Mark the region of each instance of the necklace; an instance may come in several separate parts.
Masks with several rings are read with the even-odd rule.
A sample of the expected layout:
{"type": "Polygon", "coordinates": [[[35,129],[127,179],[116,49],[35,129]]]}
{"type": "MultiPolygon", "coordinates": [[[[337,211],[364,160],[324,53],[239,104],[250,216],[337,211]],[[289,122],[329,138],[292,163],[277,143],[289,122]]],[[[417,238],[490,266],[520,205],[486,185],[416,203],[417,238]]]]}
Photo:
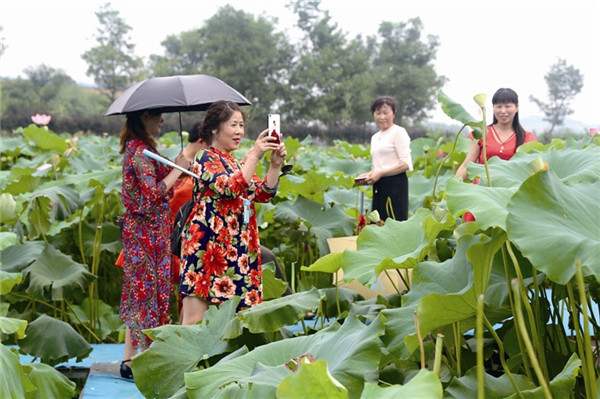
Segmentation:
{"type": "Polygon", "coordinates": [[[499,152],[502,153],[503,153],[504,148],[504,144],[505,144],[512,139],[512,138],[515,134],[514,132],[510,132],[512,133],[504,140],[502,140],[496,130],[492,124],[491,129],[492,127],[492,132],[496,141],[500,144],[500,148],[499,152]]]}

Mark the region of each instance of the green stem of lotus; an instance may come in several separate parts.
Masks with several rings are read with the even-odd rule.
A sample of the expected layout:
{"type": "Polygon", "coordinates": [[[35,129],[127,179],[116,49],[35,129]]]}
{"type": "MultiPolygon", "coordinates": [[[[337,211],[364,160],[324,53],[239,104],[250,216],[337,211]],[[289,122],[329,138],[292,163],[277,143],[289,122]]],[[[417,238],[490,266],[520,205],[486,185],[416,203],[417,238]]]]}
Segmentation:
{"type": "MultiPolygon", "coordinates": [[[[581,345],[579,350],[583,366],[584,381],[587,397],[594,398],[598,397],[598,390],[596,382],[595,373],[592,350],[591,347],[591,338],[589,328],[589,318],[585,286],[580,259],[576,258],[576,280],[579,296],[579,302],[581,306],[581,312],[583,319],[583,333],[580,340],[578,340],[578,345],[581,341],[581,345]]],[[[574,325],[578,325],[578,321],[574,320],[574,325]]],[[[579,313],[573,312],[573,316],[579,313]]],[[[578,335],[581,334],[581,330],[579,330],[578,335]]],[[[572,284],[568,284],[569,288],[572,284]]]]}
{"type": "Polygon", "coordinates": [[[502,340],[500,338],[497,334],[493,326],[485,316],[483,316],[483,321],[486,327],[495,340],[498,346],[499,350],[499,357],[504,371],[507,377],[510,381],[517,395],[521,399],[525,399],[519,388],[517,383],[508,366],[505,359],[505,352],[502,340]]]}
{"type": "Polygon", "coordinates": [[[547,381],[543,373],[538,360],[532,343],[529,336],[522,311],[522,304],[527,301],[523,299],[521,293],[521,287],[517,279],[514,279],[511,284],[513,292],[515,296],[514,320],[516,328],[520,331],[528,354],[539,384],[541,385],[544,396],[547,399],[552,399],[552,395],[547,381]]]}
{"type": "Polygon", "coordinates": [[[456,135],[453,144],[453,146],[450,152],[444,157],[440,163],[436,172],[433,187],[432,197],[435,198],[436,193],[436,189],[439,177],[439,175],[444,164],[448,158],[452,155],[456,148],[458,139],[460,135],[467,125],[463,125],[456,135]]]}
{"type": "Polygon", "coordinates": [[[433,373],[439,378],[440,376],[440,372],[442,357],[443,341],[444,335],[440,334],[437,334],[435,350],[433,373]]]}
{"type": "Polygon", "coordinates": [[[477,395],[478,399],[485,399],[485,377],[484,354],[484,331],[483,327],[484,307],[484,295],[480,294],[477,300],[476,331],[475,330],[477,346],[476,352],[477,374],[478,387],[477,388],[477,395]]]}
{"type": "Polygon", "coordinates": [[[482,147],[484,164],[486,175],[488,182],[488,187],[492,187],[492,184],[489,172],[487,157],[486,141],[487,129],[486,115],[486,111],[485,107],[481,107],[482,113],[482,121],[481,125],[482,133],[482,143],[483,143],[482,147]]]}

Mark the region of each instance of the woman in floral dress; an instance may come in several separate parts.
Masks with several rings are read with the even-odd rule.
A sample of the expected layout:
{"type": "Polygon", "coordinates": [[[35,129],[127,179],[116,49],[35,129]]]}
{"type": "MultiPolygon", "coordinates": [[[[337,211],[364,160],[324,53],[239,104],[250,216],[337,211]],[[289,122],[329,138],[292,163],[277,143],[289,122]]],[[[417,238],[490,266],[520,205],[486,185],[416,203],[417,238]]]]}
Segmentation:
{"type": "MultiPolygon", "coordinates": [[[[157,327],[168,323],[168,316],[170,304],[171,259],[170,237],[172,229],[172,217],[168,201],[172,194],[172,187],[182,173],[177,169],[173,169],[144,155],[142,151],[147,150],[157,154],[155,136],[159,135],[163,120],[160,113],[149,111],[140,111],[128,114],[125,125],[120,134],[120,151],[123,155],[123,180],[122,193],[124,206],[122,239],[123,247],[123,284],[119,315],[126,325],[124,360],[121,365],[121,375],[126,378],[132,378],[131,370],[128,364],[139,348],[144,349],[150,345],[150,339],[143,334],[142,330],[157,327]]],[[[174,163],[186,168],[190,166],[190,161],[180,154],[174,163]]]]}
{"type": "Polygon", "coordinates": [[[203,319],[204,313],[210,304],[219,304],[238,295],[241,299],[237,309],[248,307],[262,302],[262,275],[259,237],[254,202],[269,202],[276,193],[282,164],[286,156],[284,144],[275,144],[275,138],[267,137],[268,129],[260,133],[254,145],[245,156],[243,165],[231,153],[238,149],[245,132],[246,114],[237,104],[219,100],[208,109],[200,131],[200,137],[211,147],[201,153],[192,170],[201,177],[195,183],[194,194],[196,204],[186,223],[182,244],[180,284],[179,292],[182,296],[182,325],[194,324],[203,319]],[[254,172],[259,161],[270,150],[270,165],[265,178],[261,180],[254,172]]]}

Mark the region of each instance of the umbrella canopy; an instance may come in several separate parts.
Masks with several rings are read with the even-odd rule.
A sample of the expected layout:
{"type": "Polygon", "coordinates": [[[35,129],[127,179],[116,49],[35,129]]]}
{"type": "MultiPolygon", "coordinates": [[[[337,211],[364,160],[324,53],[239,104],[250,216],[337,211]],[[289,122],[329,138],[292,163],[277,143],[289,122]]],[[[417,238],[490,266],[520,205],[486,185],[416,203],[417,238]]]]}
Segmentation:
{"type": "Polygon", "coordinates": [[[219,100],[224,100],[234,102],[240,105],[251,105],[251,102],[237,91],[219,79],[208,75],[177,75],[179,76],[159,77],[151,78],[134,84],[122,93],[108,108],[104,116],[115,115],[150,109],[159,111],[163,113],[189,111],[200,111],[205,110],[213,103],[219,100]]]}

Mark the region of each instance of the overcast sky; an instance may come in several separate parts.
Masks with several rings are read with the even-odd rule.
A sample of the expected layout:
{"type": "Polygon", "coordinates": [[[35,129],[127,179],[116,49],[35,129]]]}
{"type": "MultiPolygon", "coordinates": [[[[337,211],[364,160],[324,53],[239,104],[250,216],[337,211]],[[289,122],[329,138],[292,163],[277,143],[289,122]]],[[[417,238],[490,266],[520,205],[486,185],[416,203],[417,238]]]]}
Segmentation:
{"type": "MultiPolygon", "coordinates": [[[[438,36],[440,42],[435,63],[436,72],[450,79],[442,89],[451,98],[461,103],[475,116],[476,110],[472,97],[479,93],[487,93],[489,102],[495,90],[501,87],[511,87],[519,94],[521,118],[532,115],[543,116],[537,106],[528,100],[531,94],[547,102],[547,87],[544,76],[560,57],[584,74],[584,88],[570,104],[575,113],[568,117],[594,127],[600,126],[600,0],[322,0],[321,8],[329,11],[333,21],[350,37],[376,34],[381,21],[404,22],[413,17],[420,17],[424,26],[424,33],[438,36]]],[[[87,66],[80,55],[97,44],[95,37],[99,24],[95,14],[106,1],[82,0],[1,0],[0,5],[0,24],[3,28],[2,37],[6,49],[0,60],[0,77],[24,77],[24,68],[45,64],[64,71],[77,82],[93,84],[93,78],[86,75],[87,66]]],[[[136,45],[135,53],[147,60],[150,54],[164,54],[160,43],[170,34],[176,34],[199,27],[221,7],[228,3],[251,14],[275,16],[279,19],[278,29],[293,35],[294,15],[285,6],[287,0],[238,0],[224,1],[202,0],[112,0],[111,5],[131,28],[131,41],[136,45]]],[[[446,122],[452,121],[438,109],[431,114],[433,121],[446,122]]]]}

